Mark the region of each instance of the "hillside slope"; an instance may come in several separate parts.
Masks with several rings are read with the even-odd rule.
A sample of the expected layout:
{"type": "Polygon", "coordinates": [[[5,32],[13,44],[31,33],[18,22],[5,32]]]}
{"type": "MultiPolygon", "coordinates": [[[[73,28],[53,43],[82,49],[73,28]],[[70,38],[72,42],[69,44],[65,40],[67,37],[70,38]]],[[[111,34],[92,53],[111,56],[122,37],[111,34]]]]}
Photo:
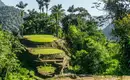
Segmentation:
{"type": "Polygon", "coordinates": [[[5,4],[0,0],[0,6],[5,6],[5,4]]]}
{"type": "Polygon", "coordinates": [[[7,6],[0,0],[0,24],[2,24],[2,28],[5,30],[7,30],[16,34],[19,32],[19,28],[23,22],[23,20],[20,15],[21,14],[20,10],[12,6],[7,6]]]}
{"type": "Polygon", "coordinates": [[[114,31],[114,26],[115,25],[111,24],[109,25],[105,28],[103,30],[104,35],[106,36],[108,40],[118,40],[120,39],[115,36],[114,35],[112,32],[113,29],[114,31]]]}

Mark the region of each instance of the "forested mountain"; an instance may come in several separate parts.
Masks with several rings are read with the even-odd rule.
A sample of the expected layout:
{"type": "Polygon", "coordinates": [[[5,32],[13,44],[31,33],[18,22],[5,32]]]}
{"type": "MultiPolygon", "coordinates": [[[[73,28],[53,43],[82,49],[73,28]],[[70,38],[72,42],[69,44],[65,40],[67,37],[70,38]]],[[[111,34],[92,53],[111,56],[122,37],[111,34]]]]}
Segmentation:
{"type": "Polygon", "coordinates": [[[118,40],[120,39],[115,36],[114,35],[112,31],[114,30],[114,25],[112,24],[110,24],[104,28],[103,31],[104,35],[106,36],[108,40],[118,40]]]}
{"type": "Polygon", "coordinates": [[[15,8],[16,7],[9,6],[5,6],[5,5],[1,0],[0,2],[0,23],[2,24],[2,28],[5,30],[12,31],[10,32],[17,33],[19,31],[19,27],[20,27],[23,21],[20,15],[21,15],[21,14],[20,10],[15,8]]]}
{"type": "Polygon", "coordinates": [[[5,6],[5,4],[0,0],[0,6],[5,6]]]}

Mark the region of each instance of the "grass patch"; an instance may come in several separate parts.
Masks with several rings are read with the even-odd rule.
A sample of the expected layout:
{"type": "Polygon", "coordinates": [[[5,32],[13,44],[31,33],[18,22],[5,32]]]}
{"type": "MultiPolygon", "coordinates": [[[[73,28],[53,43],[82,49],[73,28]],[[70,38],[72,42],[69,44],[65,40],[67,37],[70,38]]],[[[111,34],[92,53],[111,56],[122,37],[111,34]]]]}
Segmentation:
{"type": "Polygon", "coordinates": [[[64,53],[64,51],[59,49],[47,48],[49,49],[41,48],[28,48],[29,51],[34,55],[40,55],[38,54],[44,55],[55,54],[59,54],[64,53]]]}
{"type": "Polygon", "coordinates": [[[30,41],[37,42],[54,42],[52,41],[57,40],[57,38],[52,35],[26,35],[22,38],[24,38],[30,41]]]}
{"type": "Polygon", "coordinates": [[[37,67],[38,72],[43,75],[53,74],[55,72],[56,68],[51,66],[41,66],[37,67]]]}

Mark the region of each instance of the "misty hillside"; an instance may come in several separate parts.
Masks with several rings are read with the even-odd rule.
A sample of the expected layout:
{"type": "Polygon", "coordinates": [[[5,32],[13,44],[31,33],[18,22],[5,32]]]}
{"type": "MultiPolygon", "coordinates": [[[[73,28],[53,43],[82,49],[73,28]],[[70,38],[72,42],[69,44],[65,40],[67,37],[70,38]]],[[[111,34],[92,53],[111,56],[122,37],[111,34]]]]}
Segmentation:
{"type": "Polygon", "coordinates": [[[22,19],[20,15],[21,14],[20,10],[14,7],[10,6],[5,6],[5,4],[0,0],[0,23],[2,24],[2,28],[5,30],[12,31],[10,32],[17,33],[19,31],[19,27],[21,26],[23,20],[22,19]]]}
{"type": "Polygon", "coordinates": [[[109,40],[114,38],[112,35],[112,33],[113,25],[109,24],[111,25],[105,26],[107,27],[103,29],[103,32],[104,34],[109,40]]]}
{"type": "Polygon", "coordinates": [[[0,0],[0,6],[5,6],[5,4],[0,0]]]}

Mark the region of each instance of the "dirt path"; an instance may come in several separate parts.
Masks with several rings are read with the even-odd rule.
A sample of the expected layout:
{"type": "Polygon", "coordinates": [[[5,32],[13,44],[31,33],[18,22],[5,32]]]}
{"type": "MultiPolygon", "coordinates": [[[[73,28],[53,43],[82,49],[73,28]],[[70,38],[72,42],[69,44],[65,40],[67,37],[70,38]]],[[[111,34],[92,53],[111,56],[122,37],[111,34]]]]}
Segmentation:
{"type": "MultiPolygon", "coordinates": [[[[91,77],[81,77],[74,79],[68,78],[70,77],[63,78],[59,78],[55,79],[57,78],[53,79],[51,80],[130,80],[130,76],[120,76],[118,77],[114,76],[116,77],[112,76],[104,76],[106,77],[102,76],[95,76],[91,77]]],[[[47,79],[50,80],[52,79],[47,79]]]]}

